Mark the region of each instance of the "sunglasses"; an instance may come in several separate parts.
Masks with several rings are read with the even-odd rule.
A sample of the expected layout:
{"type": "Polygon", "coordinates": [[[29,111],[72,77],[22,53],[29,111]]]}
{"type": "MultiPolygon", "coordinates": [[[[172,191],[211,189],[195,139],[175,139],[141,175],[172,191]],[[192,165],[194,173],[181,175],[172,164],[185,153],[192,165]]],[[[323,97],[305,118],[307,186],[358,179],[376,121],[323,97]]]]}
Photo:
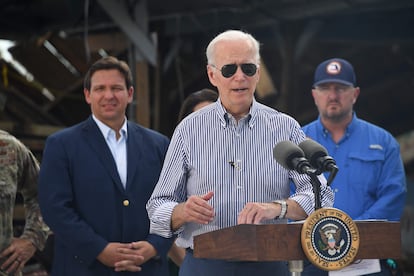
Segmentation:
{"type": "Polygon", "coordinates": [[[212,67],[220,71],[221,71],[223,77],[228,78],[232,77],[236,72],[239,65],[244,74],[250,77],[256,74],[257,70],[257,65],[252,63],[244,63],[242,64],[229,64],[225,65],[220,69],[215,66],[216,65],[211,64],[212,67]]]}

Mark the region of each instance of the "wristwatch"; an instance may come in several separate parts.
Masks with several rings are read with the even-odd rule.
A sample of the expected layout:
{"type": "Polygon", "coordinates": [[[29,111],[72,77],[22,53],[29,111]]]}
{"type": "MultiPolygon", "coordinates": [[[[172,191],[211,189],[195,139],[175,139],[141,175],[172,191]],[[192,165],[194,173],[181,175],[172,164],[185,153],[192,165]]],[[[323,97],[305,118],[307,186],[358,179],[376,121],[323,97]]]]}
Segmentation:
{"type": "Polygon", "coordinates": [[[273,203],[280,204],[281,206],[281,210],[280,215],[276,218],[281,219],[285,218],[287,212],[287,208],[288,206],[286,201],[284,200],[277,200],[273,201],[273,203]]]}

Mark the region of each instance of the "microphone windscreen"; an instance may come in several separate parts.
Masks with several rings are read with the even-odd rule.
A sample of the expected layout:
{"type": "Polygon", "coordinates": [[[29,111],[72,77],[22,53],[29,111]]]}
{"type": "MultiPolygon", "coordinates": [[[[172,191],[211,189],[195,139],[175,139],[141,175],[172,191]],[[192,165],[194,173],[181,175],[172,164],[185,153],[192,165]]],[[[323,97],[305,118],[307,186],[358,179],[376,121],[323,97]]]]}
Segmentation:
{"type": "Polygon", "coordinates": [[[305,155],[302,149],[297,145],[290,141],[281,141],[283,142],[279,142],[274,148],[273,151],[273,155],[277,162],[285,168],[290,170],[294,170],[296,169],[293,164],[292,160],[295,158],[300,158],[305,157],[305,155]]]}
{"type": "Polygon", "coordinates": [[[313,167],[317,166],[317,159],[328,155],[328,153],[325,147],[315,141],[311,139],[306,139],[299,144],[299,146],[303,151],[305,155],[306,159],[307,158],[313,167]]]}

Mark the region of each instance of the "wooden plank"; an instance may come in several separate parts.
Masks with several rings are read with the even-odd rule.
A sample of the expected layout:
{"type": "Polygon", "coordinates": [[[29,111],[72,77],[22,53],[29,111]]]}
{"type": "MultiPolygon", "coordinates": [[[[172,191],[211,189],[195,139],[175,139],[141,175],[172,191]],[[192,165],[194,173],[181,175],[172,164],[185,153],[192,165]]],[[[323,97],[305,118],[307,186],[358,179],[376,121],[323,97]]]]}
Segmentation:
{"type": "MultiPolygon", "coordinates": [[[[210,232],[194,237],[194,256],[200,258],[208,258],[230,260],[253,261],[301,260],[306,258],[302,248],[300,238],[301,234],[302,224],[273,224],[271,225],[240,225],[210,232]]],[[[401,243],[400,222],[387,222],[367,221],[365,222],[356,222],[360,236],[360,244],[356,259],[377,259],[392,258],[397,259],[401,258],[401,243]]]]}

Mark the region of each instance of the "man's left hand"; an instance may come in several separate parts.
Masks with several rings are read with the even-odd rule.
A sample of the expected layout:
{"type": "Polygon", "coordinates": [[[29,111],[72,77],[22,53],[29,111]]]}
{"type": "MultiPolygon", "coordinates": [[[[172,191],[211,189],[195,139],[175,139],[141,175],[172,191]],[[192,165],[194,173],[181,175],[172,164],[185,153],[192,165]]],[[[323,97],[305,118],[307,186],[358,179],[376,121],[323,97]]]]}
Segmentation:
{"type": "Polygon", "coordinates": [[[238,216],[238,224],[259,224],[265,220],[274,219],[278,214],[278,208],[276,204],[272,203],[268,203],[248,202],[238,216]]]}

